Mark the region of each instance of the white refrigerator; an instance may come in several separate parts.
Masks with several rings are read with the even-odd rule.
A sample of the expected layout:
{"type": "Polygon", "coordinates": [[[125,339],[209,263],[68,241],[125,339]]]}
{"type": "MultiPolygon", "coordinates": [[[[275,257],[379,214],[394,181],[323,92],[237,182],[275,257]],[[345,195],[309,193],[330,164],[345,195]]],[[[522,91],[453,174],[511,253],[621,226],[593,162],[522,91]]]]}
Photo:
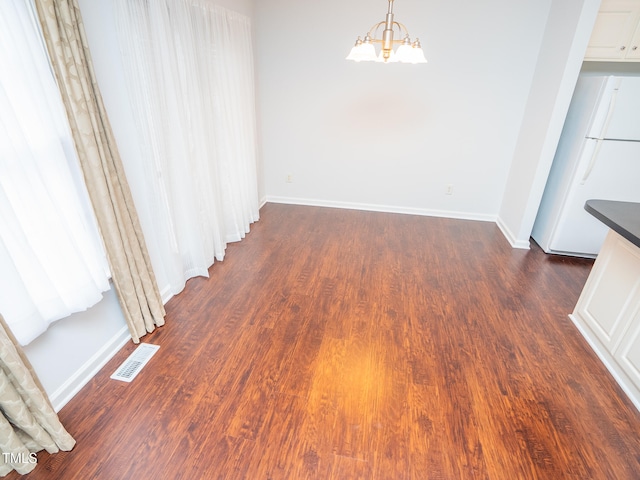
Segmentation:
{"type": "Polygon", "coordinates": [[[609,229],[583,209],[585,202],[590,199],[600,199],[621,201],[640,202],[640,77],[612,76],[593,76],[581,75],[577,83],[531,236],[545,252],[595,258],[609,229]]]}

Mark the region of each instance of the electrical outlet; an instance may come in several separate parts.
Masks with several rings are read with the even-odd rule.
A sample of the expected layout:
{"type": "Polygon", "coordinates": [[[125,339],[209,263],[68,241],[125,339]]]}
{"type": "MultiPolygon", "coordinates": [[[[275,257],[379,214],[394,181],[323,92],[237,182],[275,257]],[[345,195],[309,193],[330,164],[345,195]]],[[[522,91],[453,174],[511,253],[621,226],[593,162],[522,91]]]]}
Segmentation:
{"type": "Polygon", "coordinates": [[[447,186],[446,184],[445,193],[447,195],[453,195],[453,184],[448,184],[447,186]]]}
{"type": "Polygon", "coordinates": [[[293,183],[293,175],[291,174],[287,174],[286,177],[286,183],[293,183]]]}

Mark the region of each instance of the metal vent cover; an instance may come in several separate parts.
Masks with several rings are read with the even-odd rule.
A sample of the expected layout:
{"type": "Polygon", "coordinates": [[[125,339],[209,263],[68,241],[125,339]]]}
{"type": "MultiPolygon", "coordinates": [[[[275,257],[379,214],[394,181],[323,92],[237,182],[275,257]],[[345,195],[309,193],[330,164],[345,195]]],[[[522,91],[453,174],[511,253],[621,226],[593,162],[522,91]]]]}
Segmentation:
{"type": "Polygon", "coordinates": [[[161,346],[145,343],[141,343],[118,368],[109,378],[126,382],[131,382],[161,346]]]}

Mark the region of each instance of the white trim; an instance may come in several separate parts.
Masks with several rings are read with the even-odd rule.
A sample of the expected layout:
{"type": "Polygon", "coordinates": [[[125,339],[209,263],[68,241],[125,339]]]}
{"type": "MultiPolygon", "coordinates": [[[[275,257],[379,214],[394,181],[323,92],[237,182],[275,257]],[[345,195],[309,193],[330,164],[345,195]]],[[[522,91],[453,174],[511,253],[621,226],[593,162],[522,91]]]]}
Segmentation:
{"type": "Polygon", "coordinates": [[[58,412],[91,380],[100,370],[131,338],[128,327],[126,325],[118,332],[98,351],[50,396],[50,400],[56,412],[58,412]]]}
{"type": "Polygon", "coordinates": [[[507,240],[513,248],[522,249],[527,249],[527,250],[531,248],[529,240],[518,240],[503,220],[498,216],[496,219],[496,223],[499,228],[507,240]]]}
{"type": "Polygon", "coordinates": [[[640,412],[640,394],[638,389],[634,386],[633,382],[624,371],[616,360],[596,338],[592,331],[586,327],[574,313],[568,315],[570,319],[607,369],[624,392],[638,410],[640,412]]]}
{"type": "Polygon", "coordinates": [[[166,305],[169,300],[174,296],[171,292],[171,290],[170,285],[166,285],[160,293],[163,304],[164,305],[166,305]]]}
{"type": "Polygon", "coordinates": [[[335,201],[315,199],[308,199],[289,197],[271,196],[267,196],[265,201],[273,203],[313,206],[358,210],[381,212],[388,213],[395,213],[448,218],[492,222],[496,222],[496,215],[479,214],[475,213],[425,209],[409,207],[389,206],[385,205],[335,201]]]}

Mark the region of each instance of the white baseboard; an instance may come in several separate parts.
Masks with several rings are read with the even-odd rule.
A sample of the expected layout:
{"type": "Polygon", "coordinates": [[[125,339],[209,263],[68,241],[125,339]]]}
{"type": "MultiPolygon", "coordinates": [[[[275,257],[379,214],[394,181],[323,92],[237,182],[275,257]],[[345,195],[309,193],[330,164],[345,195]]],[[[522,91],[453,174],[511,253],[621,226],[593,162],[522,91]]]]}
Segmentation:
{"type": "Polygon", "coordinates": [[[513,248],[522,249],[531,249],[530,240],[518,240],[508,227],[502,220],[499,216],[496,219],[496,223],[499,228],[507,240],[513,248]]]}
{"type": "Polygon", "coordinates": [[[124,326],[121,330],[116,333],[112,338],[83,365],[62,385],[50,396],[50,400],[56,412],[60,411],[98,372],[131,338],[128,327],[124,326]]]}
{"type": "Polygon", "coordinates": [[[466,212],[449,211],[428,209],[370,204],[351,202],[342,202],[326,200],[289,197],[271,196],[266,196],[266,202],[297,205],[314,206],[369,211],[417,215],[480,221],[495,222],[497,217],[496,215],[481,214],[466,212]]]}
{"type": "Polygon", "coordinates": [[[632,384],[633,382],[620,366],[611,353],[600,343],[592,332],[584,324],[574,313],[567,315],[595,353],[636,408],[640,413],[640,390],[632,384]]]}
{"type": "Polygon", "coordinates": [[[166,285],[161,291],[160,293],[163,304],[164,305],[166,305],[169,300],[173,297],[173,294],[169,285],[166,285]]]}

